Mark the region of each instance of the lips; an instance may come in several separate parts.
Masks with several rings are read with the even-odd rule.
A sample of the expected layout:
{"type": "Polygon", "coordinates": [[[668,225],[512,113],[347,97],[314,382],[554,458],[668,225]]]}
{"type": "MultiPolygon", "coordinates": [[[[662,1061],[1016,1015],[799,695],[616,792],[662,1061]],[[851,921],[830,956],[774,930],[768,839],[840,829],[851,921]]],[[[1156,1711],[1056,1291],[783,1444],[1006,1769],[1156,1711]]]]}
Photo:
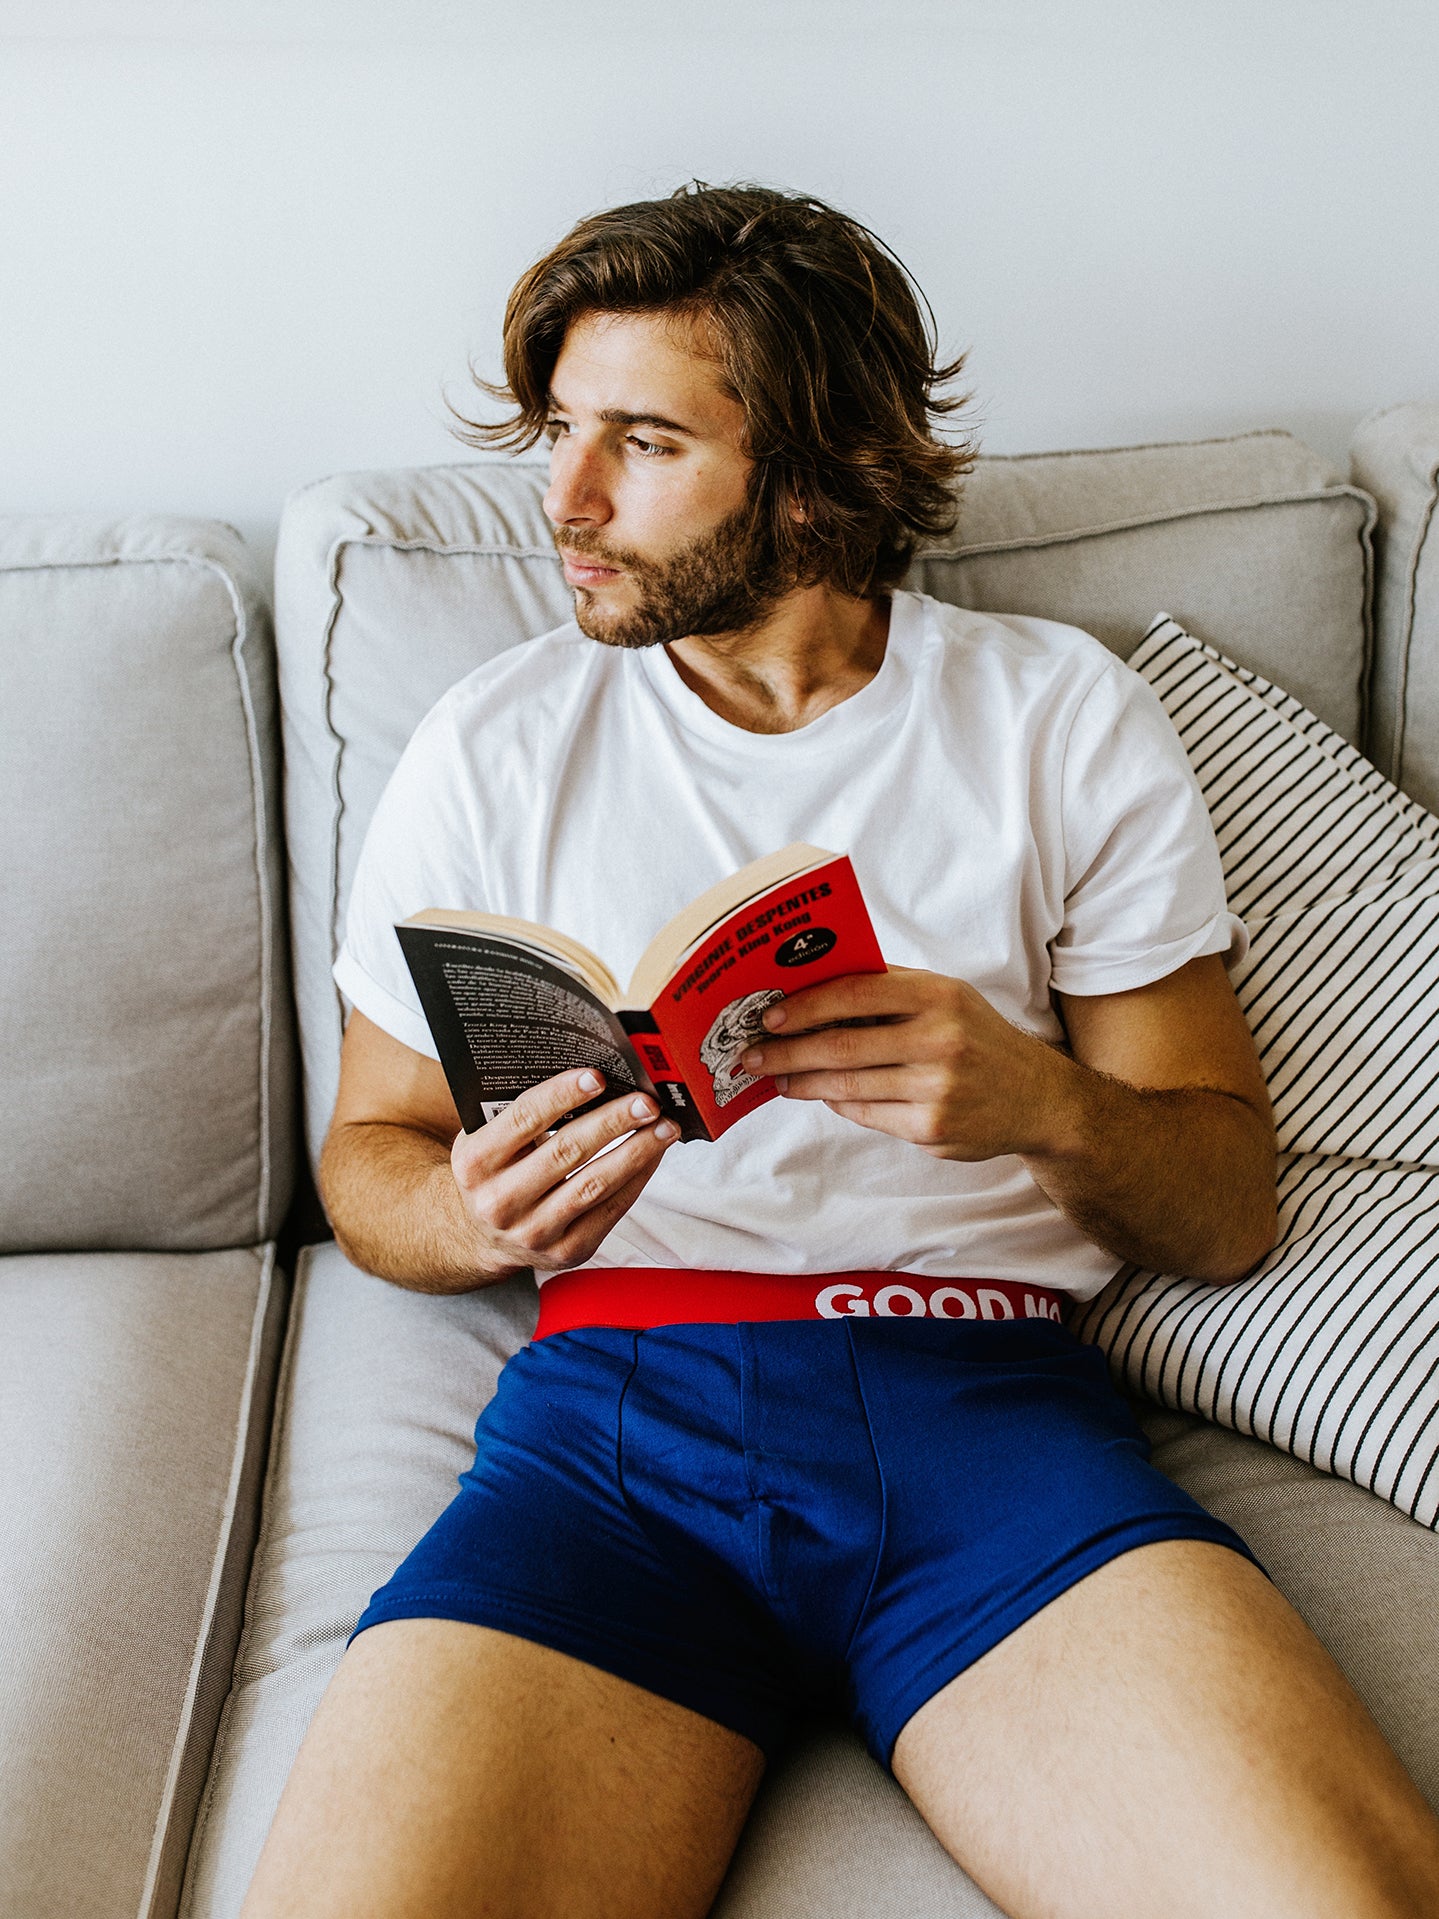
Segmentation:
{"type": "Polygon", "coordinates": [[[570,585],[591,587],[605,584],[620,577],[619,569],[605,566],[568,551],[563,551],[561,555],[565,578],[570,585]]]}

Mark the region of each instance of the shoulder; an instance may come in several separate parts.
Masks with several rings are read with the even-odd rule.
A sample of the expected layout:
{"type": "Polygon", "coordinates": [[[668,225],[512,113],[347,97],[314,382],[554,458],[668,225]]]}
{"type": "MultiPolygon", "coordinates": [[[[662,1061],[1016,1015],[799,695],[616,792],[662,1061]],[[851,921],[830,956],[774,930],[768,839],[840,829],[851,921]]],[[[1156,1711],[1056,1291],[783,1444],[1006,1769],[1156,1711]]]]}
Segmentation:
{"type": "Polygon", "coordinates": [[[580,715],[592,724],[607,705],[628,695],[636,665],[629,653],[591,641],[573,623],[512,646],[455,682],[423,717],[405,748],[404,759],[446,765],[462,777],[479,767],[491,783],[509,767],[529,767],[531,777],[571,738],[580,715]]]}
{"type": "Polygon", "coordinates": [[[1013,712],[1023,710],[1062,725],[1088,703],[1125,702],[1148,691],[1137,675],[1095,636],[1073,625],[1031,615],[987,612],[959,607],[922,595],[914,595],[922,621],[922,654],[947,691],[970,704],[996,702],[1013,712]]]}
{"type": "Polygon", "coordinates": [[[948,655],[992,660],[1013,672],[1039,666],[1059,676],[1094,676],[1110,664],[1121,664],[1108,647],[1091,634],[1073,625],[1037,616],[970,609],[918,594],[911,596],[922,611],[927,628],[948,655]]]}
{"type": "Polygon", "coordinates": [[[604,691],[595,678],[613,670],[608,649],[589,641],[571,624],[509,648],[451,685],[416,724],[390,773],[376,817],[387,814],[414,822],[420,817],[468,815],[482,789],[499,791],[518,782],[532,791],[535,779],[544,777],[547,745],[562,736],[568,714],[593,712],[604,691]]]}
{"type": "Polygon", "coordinates": [[[462,735],[475,726],[483,726],[521,710],[531,711],[571,699],[577,682],[592,682],[613,673],[616,652],[587,639],[572,621],[539,637],[513,645],[458,680],[441,696],[417,729],[447,729],[462,735]]]}

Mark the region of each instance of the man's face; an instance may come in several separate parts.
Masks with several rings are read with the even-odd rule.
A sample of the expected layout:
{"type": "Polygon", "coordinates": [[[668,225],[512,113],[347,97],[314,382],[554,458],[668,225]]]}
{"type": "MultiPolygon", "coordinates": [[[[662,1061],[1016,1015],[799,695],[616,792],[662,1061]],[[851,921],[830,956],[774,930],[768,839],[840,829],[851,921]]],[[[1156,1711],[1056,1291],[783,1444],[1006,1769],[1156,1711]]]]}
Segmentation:
{"type": "Polygon", "coordinates": [[[722,384],[721,368],[706,354],[697,328],[665,314],[590,314],[571,325],[553,372],[550,415],[551,477],[544,504],[575,597],[577,623],[589,637],[611,645],[637,647],[753,627],[786,591],[768,541],[754,526],[748,491],[754,464],[743,450],[744,410],[722,384]]]}

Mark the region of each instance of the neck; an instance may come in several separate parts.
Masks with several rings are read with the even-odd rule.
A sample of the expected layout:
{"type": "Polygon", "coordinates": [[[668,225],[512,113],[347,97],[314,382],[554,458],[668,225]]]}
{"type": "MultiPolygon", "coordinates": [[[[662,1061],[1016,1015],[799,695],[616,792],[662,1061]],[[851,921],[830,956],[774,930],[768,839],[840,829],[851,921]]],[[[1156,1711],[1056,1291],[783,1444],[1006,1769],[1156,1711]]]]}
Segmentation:
{"type": "Polygon", "coordinates": [[[668,644],[665,650],[684,683],[724,720],[754,733],[779,733],[797,730],[860,690],[877,674],[885,654],[890,616],[890,599],[853,599],[826,585],[794,589],[760,624],[736,633],[682,639],[668,644]]]}

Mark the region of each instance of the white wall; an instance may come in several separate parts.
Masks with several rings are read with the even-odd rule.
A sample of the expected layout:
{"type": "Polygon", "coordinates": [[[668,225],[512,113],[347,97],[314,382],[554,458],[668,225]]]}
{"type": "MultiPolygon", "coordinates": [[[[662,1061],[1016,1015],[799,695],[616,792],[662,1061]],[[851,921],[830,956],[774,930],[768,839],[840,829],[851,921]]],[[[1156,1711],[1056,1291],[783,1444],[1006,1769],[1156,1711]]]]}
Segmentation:
{"type": "Polygon", "coordinates": [[[946,348],[968,346],[986,445],[998,451],[1186,436],[1281,423],[1340,458],[1354,422],[1374,404],[1439,394],[1439,6],[1425,0],[844,0],[154,0],[0,0],[0,511],[176,511],[220,515],[267,543],[285,491],[328,470],[465,457],[444,432],[443,387],[463,395],[467,354],[494,370],[498,319],[515,274],[583,210],[661,192],[689,175],[803,186],[856,212],[895,245],[931,296],[946,348]]]}

